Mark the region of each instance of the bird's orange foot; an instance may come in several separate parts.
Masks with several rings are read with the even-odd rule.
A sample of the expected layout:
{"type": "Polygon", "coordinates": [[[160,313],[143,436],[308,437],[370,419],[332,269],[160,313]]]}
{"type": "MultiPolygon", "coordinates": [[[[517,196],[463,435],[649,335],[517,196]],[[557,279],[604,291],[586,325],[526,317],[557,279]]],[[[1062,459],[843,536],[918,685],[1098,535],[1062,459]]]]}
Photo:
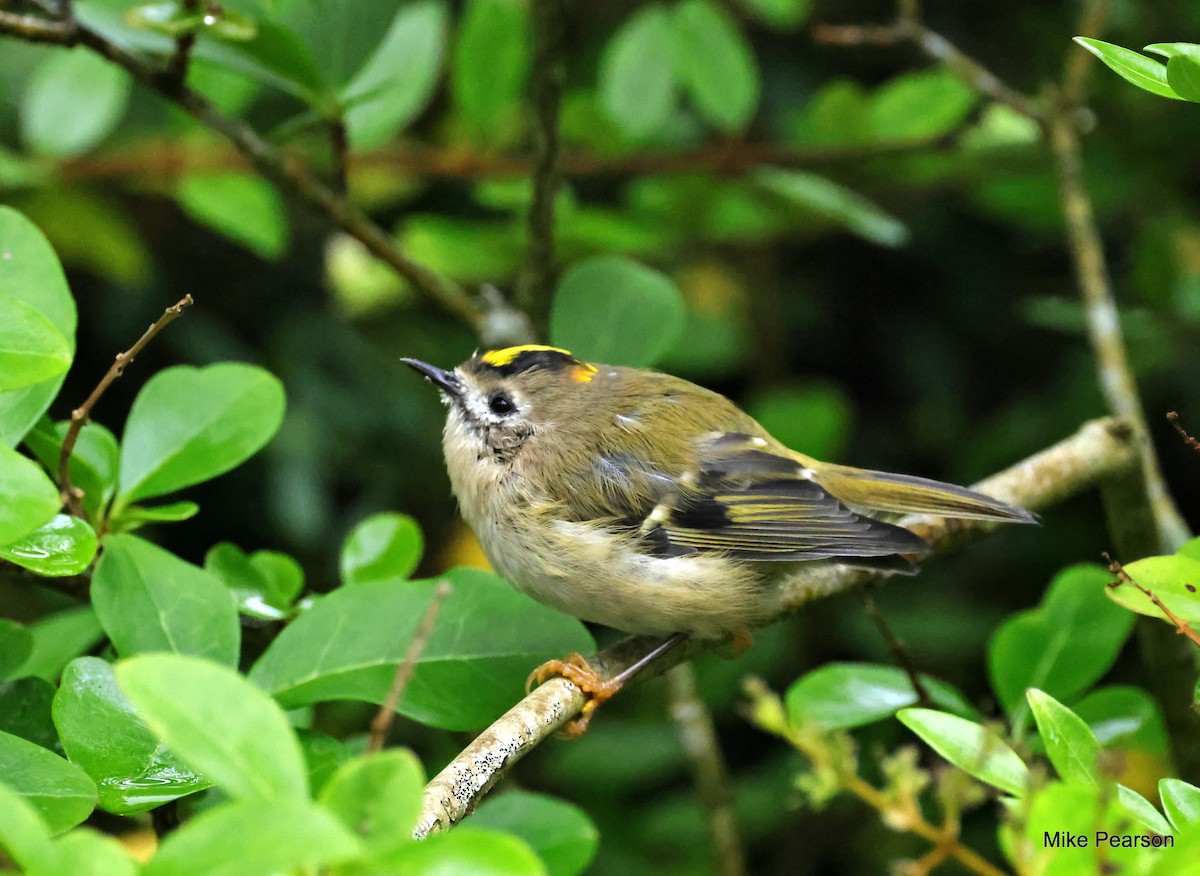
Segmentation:
{"type": "Polygon", "coordinates": [[[580,653],[573,653],[565,660],[551,660],[538,667],[527,679],[526,690],[531,690],[535,684],[540,685],[553,676],[562,677],[576,686],[588,697],[578,717],[565,725],[563,732],[569,738],[578,738],[585,732],[595,711],[622,688],[623,681],[604,680],[580,653]]]}

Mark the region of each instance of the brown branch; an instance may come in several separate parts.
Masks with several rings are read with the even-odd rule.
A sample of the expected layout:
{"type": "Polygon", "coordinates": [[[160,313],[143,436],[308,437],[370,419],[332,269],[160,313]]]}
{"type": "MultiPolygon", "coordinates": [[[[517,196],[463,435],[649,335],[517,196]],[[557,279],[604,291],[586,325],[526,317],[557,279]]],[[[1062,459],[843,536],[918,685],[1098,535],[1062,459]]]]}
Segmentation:
{"type": "MultiPolygon", "coordinates": [[[[178,87],[184,86],[186,80],[192,52],[198,39],[194,28],[178,36],[175,41],[175,48],[173,53],[167,61],[166,68],[163,74],[178,87]]],[[[199,10],[200,0],[183,0],[183,8],[190,13],[199,10]]]]}
{"type": "MultiPolygon", "coordinates": [[[[553,678],[535,689],[476,738],[427,785],[422,811],[414,832],[419,837],[451,827],[471,813],[477,803],[513,765],[581,711],[586,697],[576,686],[562,678],[553,678]]],[[[1034,510],[1056,504],[1136,467],[1137,457],[1130,428],[1118,420],[1109,418],[1086,423],[1071,437],[976,485],[976,489],[1002,500],[1034,510]]],[[[777,598],[781,616],[815,599],[824,598],[878,577],[877,573],[831,564],[814,564],[782,585],[777,598]]],[[[982,522],[924,517],[908,517],[900,521],[930,541],[933,552],[941,552],[982,535],[991,528],[982,522]]],[[[656,637],[631,637],[587,660],[604,677],[612,677],[638,661],[662,642],[656,637]]],[[[702,651],[708,644],[689,639],[651,664],[638,680],[661,674],[702,651]]]]}
{"type": "Polygon", "coordinates": [[[330,124],[329,134],[330,144],[330,154],[332,165],[332,188],[341,196],[346,196],[348,189],[349,148],[347,127],[343,119],[337,119],[330,124]]]}
{"type": "Polygon", "coordinates": [[[117,355],[113,363],[82,405],[72,411],[70,422],[60,450],[58,477],[61,499],[72,515],[82,518],[85,513],[81,503],[82,491],[71,485],[69,467],[70,459],[80,432],[94,406],[110,385],[123,374],[125,369],[155,336],[193,304],[193,297],[189,293],[175,304],[167,308],[164,312],[129,349],[117,355]]]}
{"type": "Polygon", "coordinates": [[[903,669],[918,699],[918,706],[933,708],[935,704],[924,683],[905,645],[895,634],[890,625],[876,604],[870,587],[861,587],[854,590],[868,616],[873,622],[883,638],[899,667],[903,669]]]}
{"type": "MultiPolygon", "coordinates": [[[[71,18],[49,24],[39,34],[39,41],[56,43],[65,46],[83,45],[125,70],[137,81],[178,106],[203,125],[227,139],[257,171],[326,217],[331,223],[358,240],[373,254],[446,310],[464,321],[477,333],[482,332],[487,316],[458,284],[409,258],[397,248],[393,240],[360,209],[339,195],[310,172],[307,167],[265,140],[252,128],[240,120],[224,114],[212,101],[195,91],[174,81],[149,60],[110,41],[101,34],[71,18]]],[[[23,38],[29,27],[0,17],[0,34],[23,38]]]]}
{"type": "Polygon", "coordinates": [[[1179,414],[1175,411],[1171,411],[1166,414],[1166,418],[1181,437],[1187,446],[1196,451],[1200,451],[1200,442],[1184,429],[1179,422],[1179,414]]]}
{"type": "Polygon", "coordinates": [[[1153,591],[1141,584],[1131,577],[1121,564],[1106,552],[1102,555],[1109,564],[1109,570],[1118,576],[1118,580],[1111,583],[1108,587],[1113,588],[1126,584],[1132,585],[1149,599],[1175,627],[1177,634],[1185,636],[1192,641],[1194,645],[1200,646],[1200,634],[1193,630],[1189,622],[1181,618],[1165,605],[1153,591]]]}
{"type": "Polygon", "coordinates": [[[0,33],[8,34],[28,42],[65,45],[73,33],[73,23],[48,20],[40,16],[18,14],[0,10],[0,33]]]}
{"type": "Polygon", "coordinates": [[[557,166],[560,150],[559,121],[562,96],[565,82],[563,0],[533,0],[531,7],[533,35],[533,100],[536,118],[536,155],[533,176],[533,192],[527,216],[528,245],[518,284],[516,301],[538,327],[545,331],[555,272],[555,199],[561,181],[557,166]]]}
{"type": "Polygon", "coordinates": [[[734,807],[734,792],[710,712],[697,693],[695,672],[691,663],[683,663],[672,669],[666,676],[670,694],[670,712],[691,767],[698,800],[705,815],[716,855],[716,872],[722,876],[742,876],[748,871],[734,807]]]}
{"type": "Polygon", "coordinates": [[[370,732],[366,753],[370,754],[382,750],[404,692],[415,670],[417,661],[428,643],[444,600],[451,594],[452,586],[449,581],[442,581],[437,587],[415,632],[403,659],[397,666],[393,682],[370,726],[370,732]]]}

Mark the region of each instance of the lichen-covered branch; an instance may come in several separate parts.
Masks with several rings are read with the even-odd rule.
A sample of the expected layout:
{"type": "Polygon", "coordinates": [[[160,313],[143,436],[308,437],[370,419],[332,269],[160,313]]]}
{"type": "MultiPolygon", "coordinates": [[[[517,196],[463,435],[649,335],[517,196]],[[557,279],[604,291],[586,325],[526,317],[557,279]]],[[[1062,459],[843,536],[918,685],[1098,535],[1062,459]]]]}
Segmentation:
{"type": "MultiPolygon", "coordinates": [[[[584,703],[584,693],[565,679],[555,678],[538,687],[467,746],[427,786],[422,812],[415,832],[418,837],[450,827],[469,815],[477,803],[510,767],[579,713],[584,703]]],[[[1136,467],[1138,459],[1132,426],[1116,418],[1106,418],[1085,423],[1073,436],[976,485],[977,489],[1002,500],[1034,510],[1054,505],[1136,467]]],[[[849,589],[879,574],[832,564],[814,564],[811,570],[792,579],[780,599],[783,614],[811,601],[849,589]]],[[[992,527],[982,522],[911,516],[900,521],[931,542],[934,551],[939,553],[984,534],[992,527]]],[[[654,637],[632,637],[588,660],[604,676],[611,677],[634,663],[659,643],[654,637]]],[[[688,640],[649,666],[639,679],[661,674],[703,650],[706,644],[688,640]]]]}

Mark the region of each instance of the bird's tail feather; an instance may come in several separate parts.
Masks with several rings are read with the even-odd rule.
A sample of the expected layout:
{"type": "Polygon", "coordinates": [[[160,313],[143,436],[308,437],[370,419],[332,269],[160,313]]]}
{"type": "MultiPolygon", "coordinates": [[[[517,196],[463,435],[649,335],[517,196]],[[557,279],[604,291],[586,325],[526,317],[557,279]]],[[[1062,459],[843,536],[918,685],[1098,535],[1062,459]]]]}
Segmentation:
{"type": "Polygon", "coordinates": [[[815,480],[830,493],[847,504],[869,510],[903,513],[927,514],[955,518],[979,519],[1002,522],[1037,523],[1036,516],[1023,509],[965,488],[925,478],[825,464],[819,469],[815,480]]]}

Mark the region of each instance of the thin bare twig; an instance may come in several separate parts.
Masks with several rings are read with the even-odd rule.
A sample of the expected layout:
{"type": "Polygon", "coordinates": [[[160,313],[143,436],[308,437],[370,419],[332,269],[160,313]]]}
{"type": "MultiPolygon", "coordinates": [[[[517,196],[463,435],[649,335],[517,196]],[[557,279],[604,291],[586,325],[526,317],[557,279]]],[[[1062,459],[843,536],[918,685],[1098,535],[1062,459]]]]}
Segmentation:
{"type": "MultiPolygon", "coordinates": [[[[197,40],[196,30],[190,30],[176,37],[175,44],[175,50],[168,60],[164,73],[167,79],[175,83],[177,87],[183,85],[186,81],[191,55],[197,40]]],[[[199,9],[201,0],[184,0],[183,5],[187,12],[194,13],[199,9]]]]}
{"type": "MultiPolygon", "coordinates": [[[[322,214],[335,225],[359,241],[374,255],[406,279],[417,289],[479,333],[486,316],[459,285],[422,264],[411,259],[398,249],[390,235],[378,226],[360,209],[318,179],[306,166],[265,140],[251,127],[239,119],[226,115],[208,98],[167,76],[160,67],[141,55],[126,49],[72,18],[48,22],[47,27],[38,29],[27,38],[67,46],[83,45],[127,71],[137,81],[174,103],[203,125],[224,137],[263,175],[322,214]]],[[[0,34],[26,39],[31,30],[25,20],[13,21],[11,16],[0,17],[0,34]]]]}
{"type": "Polygon", "coordinates": [[[164,312],[129,349],[117,355],[113,363],[82,405],[72,411],[70,422],[61,447],[58,474],[61,499],[72,515],[82,518],[85,514],[81,501],[83,492],[71,484],[69,465],[71,456],[81,430],[96,403],[112,383],[123,374],[125,369],[155,336],[193,304],[193,297],[189,293],[175,304],[167,308],[164,312]]]}
{"type": "Polygon", "coordinates": [[[56,44],[64,44],[70,39],[73,32],[73,26],[70,22],[52,21],[39,16],[18,14],[0,10],[0,33],[8,34],[28,42],[56,44]]]}
{"type": "Polygon", "coordinates": [[[347,129],[344,119],[337,119],[330,124],[329,134],[330,142],[330,154],[332,165],[331,176],[333,189],[341,196],[346,196],[348,189],[349,145],[347,129]]]}
{"type": "Polygon", "coordinates": [[[709,709],[697,694],[695,671],[691,663],[682,663],[668,672],[666,677],[670,693],[670,712],[686,755],[690,763],[698,800],[705,815],[716,855],[717,872],[723,876],[742,876],[747,872],[746,861],[734,806],[734,791],[709,709]]]}
{"type": "Polygon", "coordinates": [[[918,698],[918,705],[933,708],[935,704],[918,671],[905,645],[896,635],[875,602],[872,592],[873,588],[869,586],[855,588],[855,593],[861,602],[866,613],[876,626],[900,668],[905,672],[918,698]]]}
{"type": "Polygon", "coordinates": [[[1198,440],[1185,430],[1179,422],[1179,414],[1175,411],[1171,411],[1167,413],[1166,417],[1176,431],[1181,437],[1187,446],[1196,451],[1200,451],[1200,440],[1198,440]]]}
{"type": "Polygon", "coordinates": [[[531,10],[533,37],[533,100],[536,117],[536,155],[532,181],[533,191],[527,217],[528,242],[524,262],[518,284],[516,301],[538,327],[545,328],[555,270],[555,201],[560,182],[558,163],[560,150],[559,121],[565,74],[563,51],[564,31],[562,0],[533,0],[531,10]]]}
{"type": "Polygon", "coordinates": [[[381,751],[396,715],[396,709],[415,670],[417,661],[428,643],[444,600],[451,594],[452,586],[449,581],[442,581],[437,587],[415,632],[403,659],[397,666],[393,682],[370,726],[370,733],[366,751],[369,754],[381,751]]]}
{"type": "Polygon", "coordinates": [[[1192,641],[1195,645],[1200,646],[1200,634],[1193,630],[1189,622],[1181,618],[1164,604],[1154,592],[1131,577],[1121,564],[1106,552],[1102,555],[1109,564],[1109,571],[1117,575],[1119,579],[1108,585],[1113,588],[1126,584],[1132,585],[1149,599],[1175,627],[1177,634],[1185,636],[1192,641]]]}
{"type": "MultiPolygon", "coordinates": [[[[448,828],[465,818],[508,769],[580,712],[587,698],[577,686],[562,678],[553,678],[538,687],[478,736],[427,785],[421,814],[414,832],[417,837],[448,828]]],[[[1135,468],[1137,459],[1130,428],[1117,419],[1108,418],[1085,423],[1076,434],[979,484],[974,488],[999,499],[1034,510],[1055,504],[1135,468]]],[[[833,564],[816,564],[787,582],[778,596],[781,615],[812,601],[855,587],[875,577],[874,573],[833,564]]],[[[908,517],[900,521],[930,542],[933,551],[939,553],[984,534],[990,527],[980,522],[908,517]]],[[[630,637],[587,660],[604,677],[611,677],[641,660],[651,650],[661,645],[660,637],[630,637]]],[[[639,681],[661,674],[700,652],[708,645],[690,638],[652,664],[638,677],[639,681]]]]}

